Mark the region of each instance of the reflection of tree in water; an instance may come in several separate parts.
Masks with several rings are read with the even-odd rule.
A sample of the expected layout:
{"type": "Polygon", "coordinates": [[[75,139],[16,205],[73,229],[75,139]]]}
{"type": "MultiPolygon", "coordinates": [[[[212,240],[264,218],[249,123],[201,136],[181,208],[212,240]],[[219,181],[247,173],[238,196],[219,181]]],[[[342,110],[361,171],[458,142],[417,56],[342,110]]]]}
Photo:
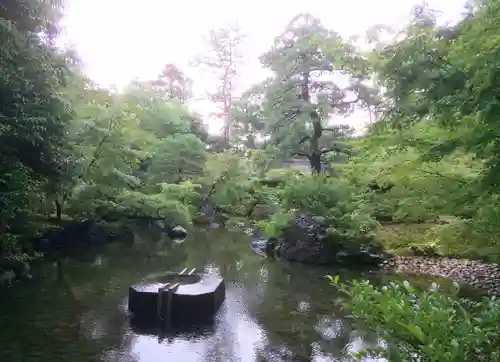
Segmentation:
{"type": "MultiPolygon", "coordinates": [[[[129,322],[126,316],[127,302],[124,298],[129,285],[134,284],[149,274],[179,269],[186,257],[185,251],[182,245],[171,246],[171,244],[161,239],[157,242],[147,243],[139,243],[134,248],[110,257],[106,268],[99,269],[99,277],[90,278],[93,282],[94,293],[102,292],[102,299],[99,308],[90,309],[83,317],[83,323],[88,326],[87,333],[100,342],[104,350],[112,351],[107,355],[106,360],[111,361],[115,360],[124,361],[123,353],[117,354],[117,350],[131,351],[134,337],[125,338],[129,330],[129,322]],[[102,281],[104,285],[99,285],[98,280],[102,281]],[[122,302],[117,306],[117,300],[122,302]]],[[[127,358],[132,361],[137,359],[130,353],[127,358]]]]}
{"type": "Polygon", "coordinates": [[[249,247],[250,241],[249,237],[243,233],[231,232],[220,229],[212,229],[208,230],[200,230],[189,236],[184,245],[186,248],[187,258],[185,262],[185,267],[196,267],[202,269],[206,267],[216,267],[228,283],[235,282],[245,281],[249,278],[254,278],[255,283],[259,281],[259,275],[254,273],[263,265],[263,260],[251,252],[249,247]]]}
{"type": "Polygon", "coordinates": [[[221,361],[251,361],[255,351],[255,345],[263,342],[263,332],[249,313],[249,303],[251,303],[245,286],[240,284],[232,284],[228,291],[223,311],[218,316],[216,331],[210,344],[207,345],[207,349],[203,360],[204,362],[221,361]]]}
{"type": "MultiPolygon", "coordinates": [[[[62,257],[53,263],[45,263],[36,270],[34,279],[22,285],[1,299],[0,334],[0,360],[16,362],[21,355],[23,361],[57,360],[80,361],[100,361],[103,353],[113,356],[113,351],[130,350],[128,345],[134,340],[125,337],[128,327],[123,304],[129,285],[138,281],[148,274],[178,267],[187,256],[181,244],[167,253],[158,252],[169,248],[168,244],[161,240],[157,241],[139,243],[134,246],[116,243],[92,250],[74,251],[72,257],[62,257]],[[122,310],[118,309],[121,302],[122,310]]],[[[138,359],[130,355],[126,359],[122,355],[117,361],[134,361],[138,359]]]]}
{"type": "MultiPolygon", "coordinates": [[[[350,347],[352,328],[345,321],[339,309],[334,306],[335,290],[329,286],[324,276],[327,272],[318,270],[309,266],[293,265],[261,259],[249,251],[249,243],[242,234],[225,232],[221,230],[212,230],[196,235],[197,243],[186,243],[188,257],[185,266],[216,268],[225,278],[229,291],[241,290],[240,303],[244,301],[249,310],[239,318],[246,318],[250,315],[255,316],[266,332],[268,341],[259,358],[263,361],[282,359],[289,362],[291,354],[296,361],[308,361],[318,350],[331,358],[339,358],[350,347]]],[[[229,332],[215,340],[207,354],[212,358],[221,352],[225,357],[235,353],[227,350],[236,343],[230,339],[235,337],[229,332]]]]}
{"type": "Polygon", "coordinates": [[[249,237],[243,234],[211,229],[213,230],[203,230],[193,234],[186,240],[185,244],[188,256],[184,267],[196,267],[206,271],[220,274],[225,278],[226,286],[226,300],[217,318],[215,332],[205,344],[204,361],[223,361],[240,360],[241,355],[252,355],[253,347],[250,342],[254,339],[261,338],[255,333],[260,329],[249,317],[248,305],[257,296],[256,292],[261,282],[261,268],[265,261],[253,254],[249,247],[249,237]]]}
{"type": "Polygon", "coordinates": [[[348,348],[352,340],[352,326],[346,322],[345,318],[339,307],[335,306],[334,302],[336,297],[335,290],[331,288],[323,277],[327,272],[312,267],[276,263],[268,265],[268,279],[264,301],[256,306],[254,312],[267,334],[268,344],[260,353],[260,360],[288,360],[292,354],[294,361],[311,361],[314,355],[319,353],[335,360],[342,357],[348,348]]]}
{"type": "Polygon", "coordinates": [[[65,355],[67,360],[78,362],[95,361],[97,356],[100,352],[99,346],[81,337],[80,315],[86,307],[81,303],[78,304],[70,290],[62,288],[56,278],[49,280],[43,280],[35,275],[34,279],[11,292],[2,296],[0,308],[2,312],[0,319],[0,361],[41,361],[60,360],[60,355],[65,355]]]}
{"type": "MultiPolygon", "coordinates": [[[[225,276],[237,274],[239,269],[238,260],[244,250],[248,256],[248,244],[236,238],[237,234],[217,232],[208,235],[205,231],[192,234],[182,245],[173,245],[169,243],[153,243],[141,240],[147,240],[151,237],[136,238],[141,249],[133,251],[131,256],[136,262],[132,264],[136,270],[132,275],[145,276],[145,270],[162,271],[168,269],[181,269],[185,267],[195,267],[202,270],[206,267],[213,267],[215,271],[225,276]],[[147,260],[147,268],[142,268],[135,263],[147,260]],[[152,264],[159,263],[162,267],[157,270],[152,264]]],[[[100,339],[102,344],[108,346],[107,351],[115,351],[112,346],[126,351],[132,358],[133,342],[138,336],[133,336],[127,340],[123,338],[128,326],[121,324],[123,320],[115,313],[111,313],[109,308],[116,306],[116,300],[109,296],[111,285],[107,285],[108,298],[111,302],[108,309],[104,304],[101,308],[105,313],[95,309],[85,316],[94,332],[97,326],[101,326],[100,339]]],[[[205,355],[219,358],[223,361],[228,360],[223,356],[232,356],[235,352],[230,349],[237,344],[230,329],[221,330],[216,336],[207,337],[211,341],[205,345],[206,351],[205,355]]],[[[106,360],[113,361],[123,357],[123,351],[120,355],[115,352],[107,354],[106,360]]],[[[126,285],[138,281],[127,278],[120,274],[120,279],[127,280],[126,285]]],[[[161,342],[168,346],[169,342],[168,338],[161,342]]],[[[120,263],[127,264],[123,257],[120,263]]],[[[108,276],[112,280],[117,274],[108,276]]],[[[194,340],[196,336],[192,335],[191,340],[194,340]]],[[[117,266],[111,267],[116,270],[117,266]]]]}
{"type": "MultiPolygon", "coordinates": [[[[168,255],[172,261],[168,265],[177,265],[178,269],[195,267],[201,270],[218,273],[225,277],[229,291],[228,299],[234,298],[223,307],[232,309],[219,314],[226,319],[218,321],[217,330],[213,334],[202,338],[207,338],[207,342],[203,344],[205,349],[204,355],[207,361],[227,361],[238,355],[238,348],[239,342],[234,332],[237,324],[247,315],[247,311],[240,311],[239,308],[246,308],[240,301],[247,299],[248,289],[240,281],[249,278],[255,279],[255,284],[260,280],[259,271],[263,261],[250,252],[248,240],[242,239],[241,234],[217,230],[193,232],[182,245],[168,245],[156,247],[150,243],[138,241],[140,245],[149,248],[147,254],[154,258],[164,254],[168,255]],[[172,256],[177,250],[182,250],[184,258],[172,256]]],[[[101,341],[107,345],[119,346],[120,338],[116,332],[120,327],[120,318],[115,320],[111,317],[112,313],[103,314],[94,310],[92,314],[87,314],[86,318],[94,328],[98,325],[103,326],[101,334],[105,333],[106,327],[112,335],[114,331],[115,337],[101,337],[101,341]]],[[[132,357],[132,342],[136,337],[131,337],[127,343],[124,339],[120,348],[127,350],[132,357]]],[[[116,354],[108,354],[107,361],[118,360],[109,357],[116,354]]],[[[163,342],[168,349],[169,342],[167,338],[163,342]]],[[[135,254],[135,259],[145,259],[135,254]]],[[[123,337],[124,330],[118,334],[123,337]]],[[[191,341],[197,338],[193,335],[191,341]]]]}

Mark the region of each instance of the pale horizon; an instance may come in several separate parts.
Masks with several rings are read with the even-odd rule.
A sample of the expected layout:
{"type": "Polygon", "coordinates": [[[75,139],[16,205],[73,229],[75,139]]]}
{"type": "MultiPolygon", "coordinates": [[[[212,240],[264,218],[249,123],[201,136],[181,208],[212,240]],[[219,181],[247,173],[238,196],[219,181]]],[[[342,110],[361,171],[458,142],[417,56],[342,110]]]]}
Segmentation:
{"type": "MultiPolygon", "coordinates": [[[[153,79],[159,74],[166,63],[173,63],[181,69],[193,80],[195,101],[190,101],[190,108],[203,116],[210,133],[219,133],[222,125],[219,120],[210,119],[208,114],[214,110],[210,102],[202,100],[215,83],[210,74],[199,69],[189,66],[189,62],[204,50],[202,37],[210,27],[221,27],[230,22],[237,22],[248,37],[242,50],[246,62],[240,67],[239,93],[262,80],[269,74],[260,65],[258,57],[270,48],[274,38],[282,32],[290,19],[299,12],[307,12],[320,19],[325,26],[339,33],[345,38],[353,36],[363,36],[368,28],[377,24],[396,26],[403,24],[408,18],[410,10],[419,1],[389,0],[380,0],[376,2],[365,0],[353,0],[346,2],[331,0],[310,0],[305,4],[296,0],[289,1],[281,0],[266,1],[260,0],[238,2],[223,0],[170,2],[159,0],[143,0],[139,2],[111,0],[69,0],[62,23],[64,30],[62,43],[74,45],[84,64],[86,74],[101,87],[121,89],[135,79],[144,80],[153,79]]],[[[442,21],[456,21],[463,10],[464,0],[430,0],[428,5],[443,12],[442,21]]],[[[368,123],[368,115],[364,112],[357,112],[341,121],[359,130],[368,123]]]]}

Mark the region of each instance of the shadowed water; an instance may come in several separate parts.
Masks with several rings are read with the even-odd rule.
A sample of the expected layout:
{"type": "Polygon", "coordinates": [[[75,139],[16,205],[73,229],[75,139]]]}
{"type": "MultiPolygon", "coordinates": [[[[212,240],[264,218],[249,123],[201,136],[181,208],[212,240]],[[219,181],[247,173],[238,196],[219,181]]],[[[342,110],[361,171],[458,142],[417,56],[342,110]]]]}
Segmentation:
{"type": "MultiPolygon", "coordinates": [[[[77,257],[66,258],[58,264],[44,263],[31,281],[15,285],[9,293],[3,293],[0,299],[0,361],[72,361],[146,362],[171,361],[178,362],[205,361],[343,361],[346,352],[355,352],[366,346],[380,343],[374,334],[356,329],[335,305],[336,291],[325,281],[324,274],[337,274],[335,270],[284,263],[261,258],[250,250],[248,235],[220,230],[199,230],[181,244],[172,243],[160,233],[147,230],[137,235],[134,245],[114,244],[90,251],[77,253],[77,257]],[[194,328],[171,335],[162,335],[154,328],[132,327],[127,312],[128,286],[139,282],[148,275],[168,270],[178,270],[195,267],[224,277],[226,281],[226,300],[218,314],[214,325],[194,328]]],[[[345,279],[355,276],[341,271],[341,276],[345,279]]]]}

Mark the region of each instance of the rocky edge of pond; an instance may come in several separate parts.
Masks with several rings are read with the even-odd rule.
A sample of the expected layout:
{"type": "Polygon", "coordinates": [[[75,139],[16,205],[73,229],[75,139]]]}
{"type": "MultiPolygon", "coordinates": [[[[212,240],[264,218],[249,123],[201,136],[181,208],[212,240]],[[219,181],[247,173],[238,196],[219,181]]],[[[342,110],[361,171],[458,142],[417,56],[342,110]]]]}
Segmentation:
{"type": "Polygon", "coordinates": [[[290,224],[283,229],[279,237],[275,238],[270,238],[265,245],[265,253],[269,255],[273,255],[285,260],[299,262],[309,264],[333,264],[347,266],[377,266],[387,257],[382,251],[381,246],[376,243],[375,239],[369,236],[359,236],[354,240],[350,236],[339,234],[334,236],[327,233],[327,227],[325,218],[319,216],[299,215],[294,218],[290,224]]]}
{"type": "MultiPolygon", "coordinates": [[[[54,227],[49,229],[40,236],[29,241],[27,244],[32,251],[43,254],[45,259],[50,259],[55,255],[57,259],[58,252],[62,252],[76,248],[80,246],[92,246],[101,245],[114,242],[132,242],[134,239],[134,234],[131,228],[127,227],[120,223],[104,222],[98,222],[91,220],[77,221],[79,220],[62,220],[54,227]]],[[[27,261],[20,259],[4,259],[0,258],[0,286],[9,286],[16,280],[31,279],[31,270],[30,265],[27,261]]],[[[187,235],[187,230],[181,226],[171,224],[161,229],[172,239],[184,239],[187,235]]]]}
{"type": "Polygon", "coordinates": [[[466,284],[475,288],[487,291],[491,294],[496,295],[500,295],[500,265],[476,260],[462,259],[413,256],[395,256],[381,262],[381,268],[388,270],[394,270],[401,273],[412,274],[435,276],[450,279],[462,284],[466,284]]]}
{"type": "Polygon", "coordinates": [[[260,253],[277,257],[284,260],[313,264],[326,264],[360,268],[361,267],[375,267],[400,273],[424,275],[447,278],[462,284],[466,284],[474,288],[484,290],[496,295],[500,295],[500,265],[476,260],[458,259],[441,257],[397,256],[382,252],[381,246],[371,239],[352,241],[347,240],[347,238],[327,236],[324,217],[301,215],[295,218],[283,231],[279,237],[255,242],[251,248],[260,249],[260,253]]]}

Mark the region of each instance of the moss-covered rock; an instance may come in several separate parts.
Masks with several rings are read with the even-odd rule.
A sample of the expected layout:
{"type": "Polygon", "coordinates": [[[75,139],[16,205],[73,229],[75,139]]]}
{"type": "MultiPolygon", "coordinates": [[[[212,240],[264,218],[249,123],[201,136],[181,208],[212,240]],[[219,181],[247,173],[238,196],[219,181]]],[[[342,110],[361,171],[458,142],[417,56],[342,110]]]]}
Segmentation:
{"type": "Polygon", "coordinates": [[[327,232],[327,225],[322,217],[306,215],[299,215],[292,220],[290,224],[283,229],[278,239],[277,251],[280,257],[287,260],[305,263],[320,264],[330,264],[348,266],[376,266],[380,264],[384,258],[381,247],[370,233],[363,236],[349,236],[327,232]]]}

